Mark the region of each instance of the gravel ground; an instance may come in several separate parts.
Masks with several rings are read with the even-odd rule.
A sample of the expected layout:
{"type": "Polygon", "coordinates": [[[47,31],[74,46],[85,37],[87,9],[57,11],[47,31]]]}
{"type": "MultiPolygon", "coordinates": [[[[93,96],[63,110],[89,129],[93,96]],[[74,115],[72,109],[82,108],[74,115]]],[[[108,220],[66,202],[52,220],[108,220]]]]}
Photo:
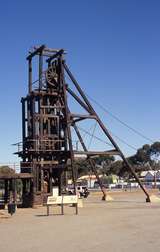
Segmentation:
{"type": "Polygon", "coordinates": [[[46,217],[46,207],[41,207],[33,209],[18,209],[15,215],[11,217],[5,212],[0,209],[0,252],[42,252],[46,251],[73,252],[89,252],[108,251],[112,252],[128,251],[135,252],[159,251],[160,245],[159,236],[160,238],[160,203],[145,203],[145,196],[140,192],[119,192],[111,194],[115,201],[111,202],[104,202],[100,200],[100,195],[96,194],[90,196],[84,200],[84,207],[79,209],[79,215],[75,215],[74,207],[65,207],[65,215],[63,216],[59,215],[60,211],[59,207],[55,207],[51,211],[52,215],[46,217]]]}

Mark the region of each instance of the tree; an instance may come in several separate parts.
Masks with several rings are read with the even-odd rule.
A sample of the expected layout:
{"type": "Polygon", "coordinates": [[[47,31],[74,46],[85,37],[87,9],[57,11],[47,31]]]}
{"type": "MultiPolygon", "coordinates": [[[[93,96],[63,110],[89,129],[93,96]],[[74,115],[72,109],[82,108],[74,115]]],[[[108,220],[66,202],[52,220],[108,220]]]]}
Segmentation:
{"type": "Polygon", "coordinates": [[[0,175],[8,175],[15,174],[15,173],[14,169],[13,169],[8,166],[1,166],[0,169],[0,175]]]}
{"type": "Polygon", "coordinates": [[[148,163],[151,164],[152,162],[150,153],[151,149],[151,146],[147,144],[145,145],[143,145],[142,148],[138,149],[136,154],[130,157],[129,158],[130,163],[134,165],[144,165],[148,163]]]}
{"type": "MultiPolygon", "coordinates": [[[[151,145],[147,144],[144,145],[136,151],[138,152],[132,156],[127,158],[128,161],[132,167],[135,171],[136,172],[141,173],[141,171],[146,170],[152,169],[156,170],[160,169],[160,142],[157,141],[151,145]]],[[[114,156],[108,156],[102,155],[104,156],[95,157],[94,160],[96,164],[96,168],[99,174],[107,175],[108,176],[112,174],[114,174],[125,178],[129,177],[130,173],[123,161],[119,160],[115,160],[114,156]]],[[[77,176],[86,175],[90,173],[91,169],[90,165],[88,161],[83,159],[80,159],[75,161],[75,166],[77,170],[77,176]]]]}
{"type": "Polygon", "coordinates": [[[110,165],[110,174],[114,174],[119,176],[121,173],[124,173],[122,172],[121,172],[123,168],[123,161],[122,160],[118,160],[114,162],[110,165]]]}
{"type": "Polygon", "coordinates": [[[152,144],[150,148],[150,153],[151,159],[155,161],[157,164],[158,159],[159,161],[160,153],[160,142],[156,142],[152,144]]]}
{"type": "Polygon", "coordinates": [[[99,173],[105,175],[110,175],[111,173],[110,168],[111,164],[115,161],[115,157],[113,156],[109,156],[104,155],[94,158],[95,163],[99,173]]]}
{"type": "Polygon", "coordinates": [[[142,146],[142,148],[138,149],[136,154],[130,157],[129,158],[130,163],[133,165],[142,166],[147,168],[147,164],[150,167],[154,167],[158,162],[160,155],[160,142],[156,142],[151,145],[147,144],[142,146]]]}
{"type": "Polygon", "coordinates": [[[90,170],[90,166],[87,159],[83,159],[79,158],[80,159],[76,159],[74,163],[74,167],[76,172],[76,176],[77,178],[81,176],[89,174],[90,170]]]}

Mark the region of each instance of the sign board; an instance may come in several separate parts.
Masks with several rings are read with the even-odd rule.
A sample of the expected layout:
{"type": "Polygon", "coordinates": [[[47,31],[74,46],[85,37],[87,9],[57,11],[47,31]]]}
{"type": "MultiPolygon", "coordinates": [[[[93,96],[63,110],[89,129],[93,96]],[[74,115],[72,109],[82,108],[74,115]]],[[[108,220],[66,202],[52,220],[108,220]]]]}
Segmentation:
{"type": "Polygon", "coordinates": [[[64,204],[71,204],[78,203],[78,196],[76,195],[66,195],[64,196],[56,196],[58,197],[54,196],[48,196],[47,201],[47,205],[51,205],[64,204]]]}
{"type": "Polygon", "coordinates": [[[76,195],[65,195],[61,196],[56,196],[58,197],[52,196],[48,196],[47,201],[47,215],[49,215],[49,207],[52,205],[61,205],[61,212],[62,216],[64,213],[63,206],[66,204],[75,204],[76,210],[76,214],[78,214],[78,196],[76,195]]]}
{"type": "Polygon", "coordinates": [[[64,204],[71,204],[78,203],[78,196],[76,195],[65,195],[64,197],[63,195],[62,202],[64,204]]]}
{"type": "Polygon", "coordinates": [[[62,196],[56,196],[58,197],[53,196],[49,196],[47,199],[47,205],[53,205],[62,204],[62,196]]]}
{"type": "Polygon", "coordinates": [[[52,191],[52,195],[55,197],[59,196],[59,188],[57,187],[53,187],[52,191]]]}

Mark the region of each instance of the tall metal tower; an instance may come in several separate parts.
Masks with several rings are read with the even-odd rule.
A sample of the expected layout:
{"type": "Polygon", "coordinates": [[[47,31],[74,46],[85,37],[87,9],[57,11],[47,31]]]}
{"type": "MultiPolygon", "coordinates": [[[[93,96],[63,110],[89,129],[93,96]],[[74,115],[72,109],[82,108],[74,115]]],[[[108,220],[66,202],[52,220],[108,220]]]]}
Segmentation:
{"type": "Polygon", "coordinates": [[[28,92],[27,96],[22,98],[22,134],[23,132],[22,149],[16,153],[22,158],[21,167],[21,173],[28,173],[32,174],[32,178],[27,180],[23,180],[23,204],[26,205],[40,204],[45,201],[47,195],[51,194],[53,185],[58,185],[60,194],[66,185],[65,177],[68,170],[70,172],[75,189],[76,182],[74,164],[74,154],[85,154],[90,163],[91,168],[95,175],[101,187],[103,194],[103,200],[107,196],[97,172],[94,161],[91,157],[98,155],[119,155],[146,195],[149,202],[150,200],[149,195],[143,186],[132,168],[116,143],[101,120],[72,74],[64,60],[65,52],[62,48],[61,50],[47,48],[45,45],[38,47],[34,47],[27,57],[28,65],[28,92]],[[84,143],[82,135],[77,126],[78,122],[88,119],[96,120],[106,137],[113,144],[113,149],[105,152],[89,151],[84,143]],[[68,105],[67,94],[69,93],[75,100],[86,112],[86,114],[76,114],[71,112],[68,105]],[[72,142],[71,127],[74,129],[84,151],[74,151],[72,142]],[[67,85],[65,79],[66,76],[71,80],[76,90],[76,92],[67,85]],[[32,79],[38,71],[38,80],[32,79]],[[38,70],[35,69],[35,64],[38,70]]]}

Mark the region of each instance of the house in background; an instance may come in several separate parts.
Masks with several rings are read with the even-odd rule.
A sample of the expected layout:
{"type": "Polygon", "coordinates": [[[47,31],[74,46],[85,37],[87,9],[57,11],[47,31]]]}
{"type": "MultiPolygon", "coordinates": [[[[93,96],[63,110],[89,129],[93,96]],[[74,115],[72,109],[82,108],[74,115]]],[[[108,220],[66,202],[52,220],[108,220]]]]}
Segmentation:
{"type": "Polygon", "coordinates": [[[140,178],[143,183],[145,183],[146,186],[150,186],[151,187],[155,186],[159,187],[160,185],[160,170],[154,171],[156,170],[148,170],[150,171],[145,171],[141,172],[140,178]]]}
{"type": "MultiPolygon", "coordinates": [[[[79,177],[77,181],[77,183],[81,183],[83,185],[87,185],[88,188],[98,188],[99,186],[97,179],[95,175],[86,175],[79,177]]],[[[102,180],[102,182],[106,187],[110,185],[110,187],[111,185],[114,189],[115,187],[119,182],[119,177],[116,175],[105,176],[101,174],[99,176],[102,180]]]]}
{"type": "MultiPolygon", "coordinates": [[[[77,183],[79,183],[83,185],[85,185],[89,188],[94,188],[95,187],[95,183],[97,182],[96,176],[94,175],[86,175],[82,176],[78,178],[77,183]]],[[[103,175],[99,175],[100,179],[103,175]]]]}

